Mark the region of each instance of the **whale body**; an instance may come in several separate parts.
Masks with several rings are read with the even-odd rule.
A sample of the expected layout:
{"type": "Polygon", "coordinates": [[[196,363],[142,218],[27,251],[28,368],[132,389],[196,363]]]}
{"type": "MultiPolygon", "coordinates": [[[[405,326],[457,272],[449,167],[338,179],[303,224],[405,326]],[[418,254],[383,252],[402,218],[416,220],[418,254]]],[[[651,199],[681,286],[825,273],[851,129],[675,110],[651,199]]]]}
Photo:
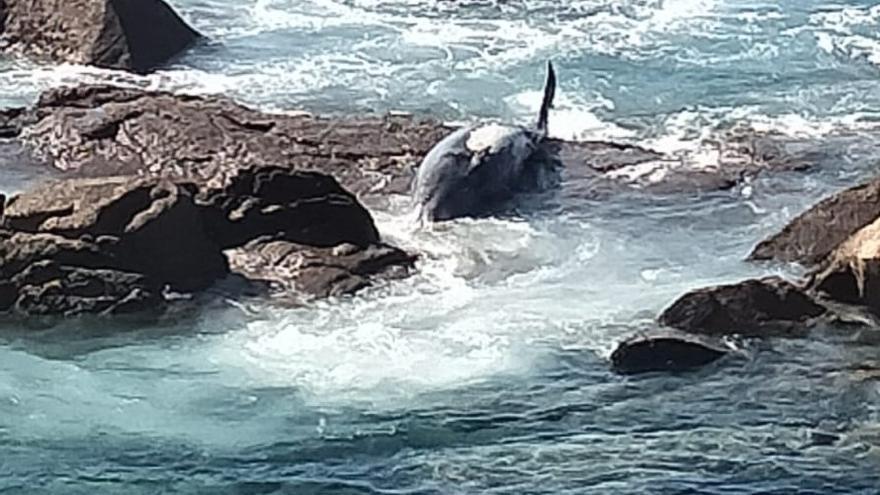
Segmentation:
{"type": "Polygon", "coordinates": [[[535,128],[495,123],[487,123],[469,126],[452,132],[436,144],[423,159],[415,179],[414,198],[419,210],[419,217],[425,221],[443,221],[461,217],[478,216],[492,212],[515,197],[518,192],[531,191],[545,187],[558,166],[558,160],[544,152],[539,145],[546,138],[548,114],[555,94],[556,79],[553,64],[549,62],[543,100],[535,128]]]}

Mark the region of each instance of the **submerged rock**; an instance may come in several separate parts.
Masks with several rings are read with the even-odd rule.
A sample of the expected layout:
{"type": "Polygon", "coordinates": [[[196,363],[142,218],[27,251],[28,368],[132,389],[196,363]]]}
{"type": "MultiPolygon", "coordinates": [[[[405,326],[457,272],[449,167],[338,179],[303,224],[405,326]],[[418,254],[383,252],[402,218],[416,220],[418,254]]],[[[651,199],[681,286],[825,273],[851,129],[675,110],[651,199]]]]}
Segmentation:
{"type": "Polygon", "coordinates": [[[754,279],[732,284],[699,289],[683,295],[661,314],[658,321],[663,325],[691,333],[716,336],[736,334],[747,337],[794,337],[807,335],[810,322],[828,313],[826,308],[818,303],[799,287],[779,277],[769,277],[761,279],[754,279]]]}
{"type": "Polygon", "coordinates": [[[722,342],[671,330],[661,330],[637,335],[619,344],[611,356],[612,367],[616,372],[631,374],[655,371],[683,371],[695,369],[713,362],[728,354],[729,350],[722,342]]]}
{"type": "Polygon", "coordinates": [[[162,0],[67,0],[63,1],[43,0],[6,0],[0,3],[0,46],[6,53],[15,53],[55,62],[65,62],[95,65],[101,67],[147,72],[165,63],[197,41],[201,36],[190,27],[162,0]]]}

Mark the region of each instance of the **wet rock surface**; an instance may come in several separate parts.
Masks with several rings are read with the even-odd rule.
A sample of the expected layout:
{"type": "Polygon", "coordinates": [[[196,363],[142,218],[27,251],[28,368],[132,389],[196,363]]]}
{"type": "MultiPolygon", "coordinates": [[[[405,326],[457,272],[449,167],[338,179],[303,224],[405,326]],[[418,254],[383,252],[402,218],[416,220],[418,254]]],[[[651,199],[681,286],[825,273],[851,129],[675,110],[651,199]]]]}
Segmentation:
{"type": "Polygon", "coordinates": [[[227,252],[234,271],[252,280],[263,281],[275,289],[274,293],[286,296],[293,294],[309,297],[329,297],[350,294],[369,285],[372,277],[380,274],[388,278],[396,278],[406,276],[416,260],[415,256],[389,245],[377,244],[364,247],[351,244],[342,244],[332,247],[307,246],[284,240],[261,238],[227,252]]]}
{"type": "Polygon", "coordinates": [[[880,310],[880,178],[839,192],[821,201],[794,219],[779,232],[758,244],[750,255],[748,260],[768,260],[798,263],[810,269],[803,279],[790,282],[779,277],[772,277],[694,290],[682,296],[660,315],[659,323],[690,333],[708,335],[741,335],[749,337],[800,337],[808,335],[819,322],[832,323],[854,331],[876,327],[880,310]]]}
{"type": "Polygon", "coordinates": [[[719,340],[702,337],[673,330],[657,330],[636,335],[619,344],[611,356],[612,368],[619,373],[632,374],[656,371],[664,371],[671,372],[692,370],[709,364],[727,355],[731,350],[719,340]]]}
{"type": "Polygon", "coordinates": [[[370,214],[331,177],[268,167],[241,171],[220,187],[159,177],[118,176],[95,178],[73,178],[49,182],[6,200],[0,236],[0,310],[23,316],[48,315],[113,314],[162,309],[167,301],[165,294],[202,292],[233,273],[260,285],[269,278],[278,290],[321,296],[348,294],[369,285],[374,275],[394,272],[396,266],[402,274],[414,263],[411,255],[381,243],[370,214]],[[250,248],[254,239],[271,236],[285,247],[283,256],[271,257],[269,248],[250,248]],[[242,251],[265,263],[242,261],[242,251]]]}
{"type": "Polygon", "coordinates": [[[830,254],[822,262],[810,278],[810,287],[816,292],[834,301],[862,306],[876,315],[880,315],[880,218],[857,231],[843,242],[830,254]]]}
{"type": "Polygon", "coordinates": [[[799,337],[809,333],[811,322],[827,313],[826,308],[818,303],[800,287],[779,277],[769,277],[761,279],[752,279],[737,283],[694,290],[682,296],[660,315],[659,322],[663,325],[690,333],[715,336],[736,335],[747,337],[799,337]]]}
{"type": "Polygon", "coordinates": [[[844,190],[821,201],[797,217],[779,232],[758,244],[748,258],[755,260],[770,260],[790,262],[798,262],[806,266],[814,265],[828,256],[852,235],[880,217],[880,179],[875,179],[869,182],[844,190]]]}
{"type": "Polygon", "coordinates": [[[146,72],[164,64],[200,39],[200,35],[190,27],[162,0],[4,0],[0,5],[0,49],[7,53],[23,55],[50,62],[65,62],[94,65],[101,67],[146,72]]]}
{"type": "MultiPolygon", "coordinates": [[[[103,86],[82,86],[47,90],[32,109],[10,109],[0,113],[1,135],[23,141],[37,158],[62,170],[90,176],[130,174],[161,174],[192,181],[225,183],[239,169],[268,164],[304,171],[311,170],[334,176],[345,188],[358,196],[408,192],[417,166],[431,147],[452,130],[438,121],[394,114],[381,117],[321,117],[305,114],[270,114],[251,109],[222,97],[199,97],[103,86]]],[[[631,145],[596,141],[586,142],[546,140],[546,152],[558,154],[564,165],[562,183],[574,194],[590,194],[593,188],[616,187],[666,193],[730,189],[746,177],[769,170],[793,170],[809,166],[808,159],[797,159],[778,151],[781,141],[747,134],[731,135],[731,141],[719,146],[718,159],[712,163],[693,163],[688,157],[667,155],[631,145]]]]}

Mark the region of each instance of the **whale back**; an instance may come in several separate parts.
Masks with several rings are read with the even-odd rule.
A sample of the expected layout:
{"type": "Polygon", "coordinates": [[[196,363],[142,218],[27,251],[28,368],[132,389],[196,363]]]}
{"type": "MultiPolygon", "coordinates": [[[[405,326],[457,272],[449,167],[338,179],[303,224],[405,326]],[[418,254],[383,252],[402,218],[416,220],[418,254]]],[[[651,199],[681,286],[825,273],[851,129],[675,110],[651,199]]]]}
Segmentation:
{"type": "Polygon", "coordinates": [[[415,197],[421,209],[420,216],[429,221],[442,220],[484,213],[510,197],[519,188],[519,182],[524,175],[524,166],[536,147],[532,132],[520,127],[488,124],[460,129],[445,137],[423,159],[416,178],[415,197]]]}

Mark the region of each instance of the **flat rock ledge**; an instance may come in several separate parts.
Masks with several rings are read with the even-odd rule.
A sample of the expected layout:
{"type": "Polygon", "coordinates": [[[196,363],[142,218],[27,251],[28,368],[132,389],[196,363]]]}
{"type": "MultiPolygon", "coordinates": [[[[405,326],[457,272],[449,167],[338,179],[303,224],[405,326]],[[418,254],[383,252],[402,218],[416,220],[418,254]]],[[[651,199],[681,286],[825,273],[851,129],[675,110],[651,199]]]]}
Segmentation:
{"type": "Polygon", "coordinates": [[[159,177],[118,176],[95,178],[75,178],[52,181],[6,200],[0,229],[0,310],[20,317],[159,312],[168,305],[172,294],[197,294],[232,276],[268,294],[282,292],[307,298],[348,294],[368,286],[378,275],[404,276],[412,266],[416,257],[381,242],[370,213],[330,175],[274,167],[261,167],[240,171],[220,185],[159,177]]]}
{"type": "Polygon", "coordinates": [[[200,34],[190,27],[162,0],[5,0],[0,3],[0,50],[6,53],[27,56],[38,60],[58,63],[63,62],[93,65],[106,68],[129,70],[140,73],[148,72],[166,63],[201,39],[200,34]]]}
{"type": "MultiPolygon", "coordinates": [[[[323,117],[306,114],[263,113],[219,96],[191,96],[96,85],[49,89],[32,108],[0,111],[0,136],[20,141],[40,161],[79,176],[158,174],[199,182],[224,181],[239,169],[268,164],[299,170],[314,170],[335,177],[348,190],[360,196],[408,192],[416,167],[432,146],[453,129],[435,120],[399,115],[348,117],[323,117]]],[[[784,152],[784,144],[770,136],[732,135],[718,164],[694,166],[679,156],[669,156],[632,145],[603,142],[574,142],[549,140],[546,151],[558,153],[564,164],[563,187],[580,195],[608,186],[668,193],[730,189],[745,177],[769,170],[803,169],[810,164],[784,152]]]]}

